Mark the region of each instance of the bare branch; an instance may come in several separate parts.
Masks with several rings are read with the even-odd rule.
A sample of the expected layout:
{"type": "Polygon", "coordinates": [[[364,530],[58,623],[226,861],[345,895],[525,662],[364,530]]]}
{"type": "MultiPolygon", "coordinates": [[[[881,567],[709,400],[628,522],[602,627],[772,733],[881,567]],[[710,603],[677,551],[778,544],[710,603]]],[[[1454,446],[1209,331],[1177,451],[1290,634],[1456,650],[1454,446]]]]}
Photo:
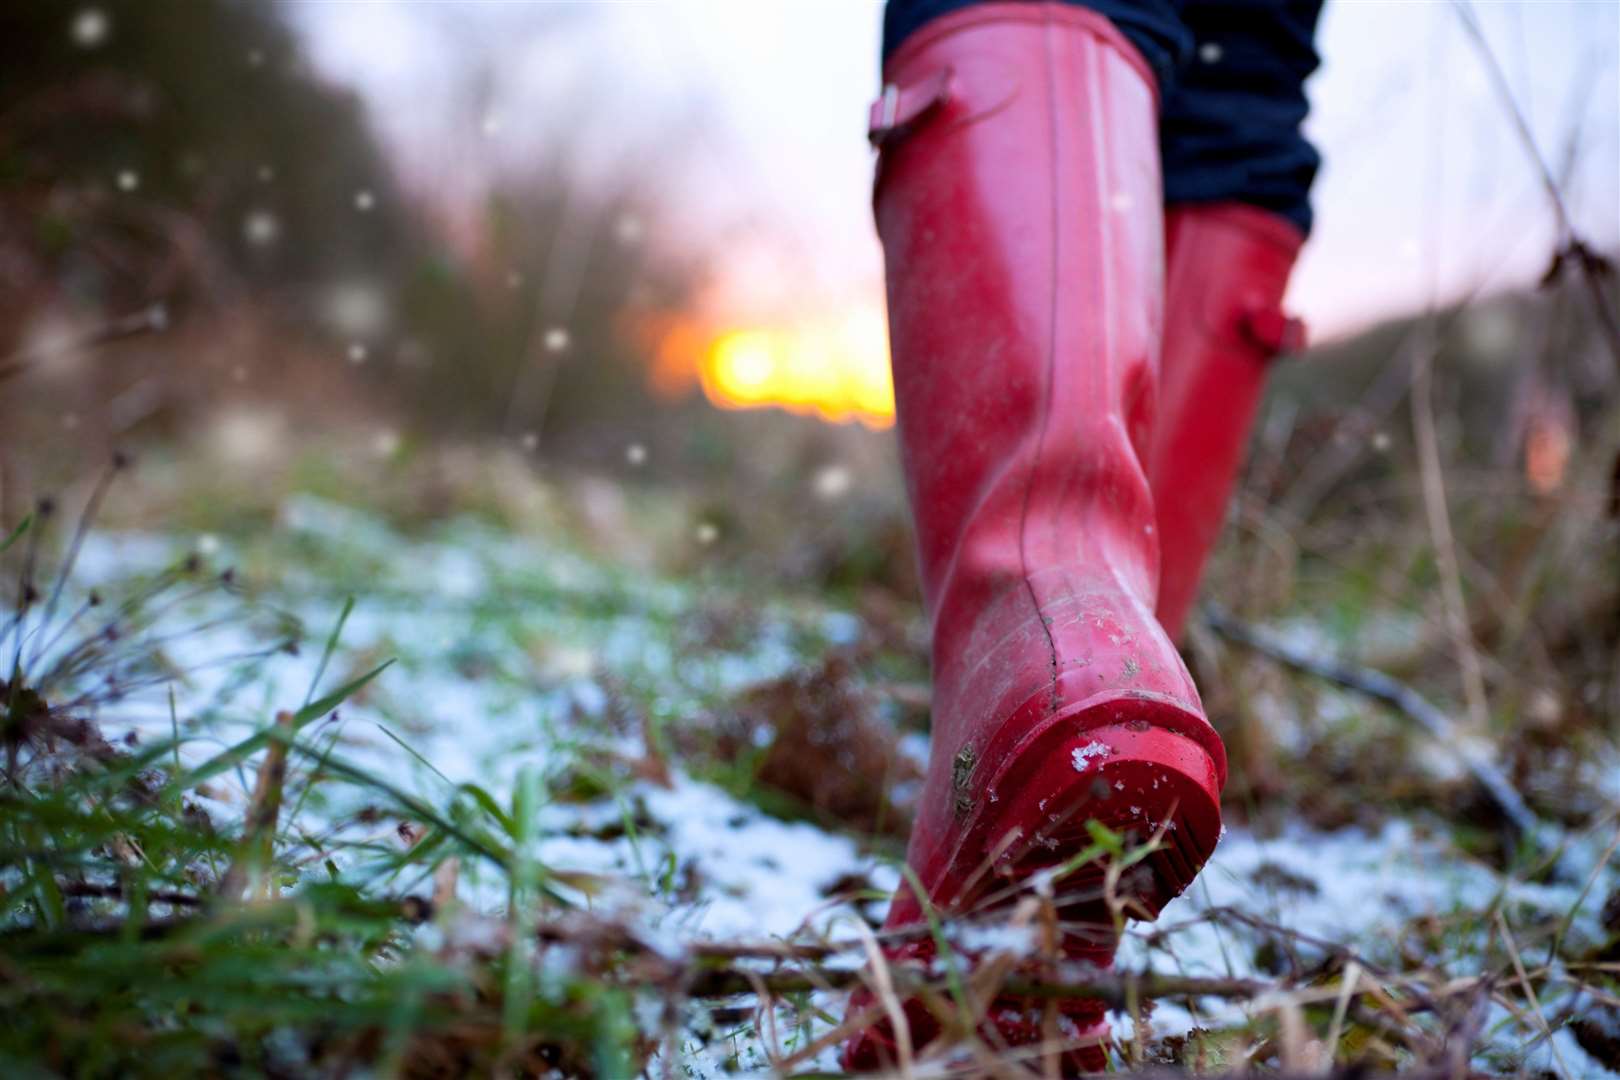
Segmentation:
{"type": "Polygon", "coordinates": [[[1314,655],[1236,619],[1217,607],[1206,605],[1204,612],[1211,629],[1224,638],[1303,673],[1308,674],[1383,703],[1418,724],[1430,736],[1461,758],[1464,765],[1521,836],[1534,839],[1541,831],[1541,823],[1505,774],[1470,740],[1460,737],[1448,716],[1411,687],[1375,670],[1314,655]]]}

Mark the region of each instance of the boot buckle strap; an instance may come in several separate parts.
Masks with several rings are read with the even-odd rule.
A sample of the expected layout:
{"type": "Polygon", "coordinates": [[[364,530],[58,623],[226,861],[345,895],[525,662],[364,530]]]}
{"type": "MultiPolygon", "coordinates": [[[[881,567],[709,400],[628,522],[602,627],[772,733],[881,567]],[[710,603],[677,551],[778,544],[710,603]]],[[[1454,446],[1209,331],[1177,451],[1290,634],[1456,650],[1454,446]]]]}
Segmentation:
{"type": "Polygon", "coordinates": [[[868,138],[873,145],[880,148],[892,138],[905,133],[927,114],[948,100],[951,94],[951,69],[942,67],[919,83],[903,87],[896,83],[886,83],[881,97],[871,105],[869,112],[868,138]]]}
{"type": "Polygon", "coordinates": [[[1248,311],[1241,320],[1241,330],[1248,339],[1272,355],[1297,352],[1304,348],[1307,339],[1305,323],[1300,318],[1288,315],[1276,307],[1260,307],[1248,311]]]}

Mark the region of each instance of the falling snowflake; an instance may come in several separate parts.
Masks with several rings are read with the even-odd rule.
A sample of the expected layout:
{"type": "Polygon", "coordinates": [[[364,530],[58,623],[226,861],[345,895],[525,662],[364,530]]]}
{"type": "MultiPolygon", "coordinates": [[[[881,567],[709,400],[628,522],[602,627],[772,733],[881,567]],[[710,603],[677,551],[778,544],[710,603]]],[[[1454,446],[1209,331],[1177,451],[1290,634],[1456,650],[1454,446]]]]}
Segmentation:
{"type": "Polygon", "coordinates": [[[361,212],[370,212],[375,206],[376,202],[374,194],[369,190],[363,189],[356,192],[354,199],[354,207],[361,212]]]}
{"type": "Polygon", "coordinates": [[[333,284],[322,297],[321,313],[334,332],[345,340],[356,341],[378,338],[386,331],[389,319],[388,298],[381,288],[373,282],[363,278],[355,278],[333,284]]]}
{"type": "Polygon", "coordinates": [[[537,433],[531,431],[525,433],[521,436],[520,443],[524,451],[532,453],[537,449],[539,444],[539,437],[537,433]]]}
{"type": "Polygon", "coordinates": [[[492,137],[498,134],[502,128],[502,119],[498,113],[490,112],[484,116],[481,125],[482,133],[487,137],[492,137]]]}
{"type": "Polygon", "coordinates": [[[398,433],[387,428],[378,432],[373,439],[373,450],[378,457],[385,458],[393,456],[400,449],[401,439],[398,433]]]}
{"type": "Polygon", "coordinates": [[[643,232],[643,227],[639,218],[632,214],[624,214],[617,220],[615,228],[616,237],[622,243],[628,245],[636,243],[641,239],[643,232]]]}
{"type": "Polygon", "coordinates": [[[719,539],[719,528],[711,522],[702,522],[697,527],[694,534],[698,543],[706,546],[711,545],[719,539]]]}
{"type": "Polygon", "coordinates": [[[257,177],[260,182],[268,183],[274,180],[275,176],[275,170],[269,165],[261,165],[257,171],[257,177]]]}
{"type": "Polygon", "coordinates": [[[837,499],[848,492],[852,481],[850,471],[842,465],[829,465],[818,470],[813,479],[813,490],[818,497],[827,500],[837,499]]]}
{"type": "Polygon", "coordinates": [[[357,342],[350,345],[347,350],[347,356],[350,363],[358,365],[364,363],[368,357],[369,351],[366,345],[357,342]]]}
{"type": "Polygon", "coordinates": [[[119,189],[125,192],[132,192],[138,189],[140,182],[139,176],[135,171],[126,169],[119,172],[116,177],[116,182],[119,189]]]}
{"type": "Polygon", "coordinates": [[[629,444],[625,451],[625,457],[628,464],[638,467],[644,464],[647,459],[647,448],[639,442],[629,444]]]}
{"type": "Polygon", "coordinates": [[[246,59],[249,66],[255,68],[259,68],[263,66],[265,62],[265,55],[263,51],[259,49],[250,49],[246,55],[246,59]]]}
{"type": "Polygon", "coordinates": [[[98,8],[86,8],[77,14],[71,23],[71,37],[75,44],[82,48],[95,48],[104,43],[109,35],[112,24],[105,12],[98,8]]]}
{"type": "Polygon", "coordinates": [[[276,459],[283,453],[287,434],[285,417],[277,410],[261,406],[242,404],[227,407],[214,414],[207,436],[216,458],[234,465],[260,465],[276,459]]]}
{"type": "Polygon", "coordinates": [[[521,287],[524,282],[524,276],[519,272],[513,271],[508,273],[506,280],[507,286],[511,289],[515,290],[521,287]]]}
{"type": "Polygon", "coordinates": [[[219,538],[210,532],[198,536],[195,546],[196,553],[205,557],[212,557],[220,551],[221,545],[219,538]]]}
{"type": "Polygon", "coordinates": [[[1223,47],[1217,42],[1205,42],[1198,48],[1198,57],[1203,63],[1210,64],[1219,63],[1223,56],[1223,47]]]}
{"type": "Polygon", "coordinates": [[[549,351],[554,353],[563,351],[569,346],[570,336],[567,330],[559,327],[552,327],[546,331],[543,340],[545,348],[549,351]]]}
{"type": "Polygon", "coordinates": [[[280,222],[270,211],[259,209],[250,212],[244,220],[243,230],[246,241],[255,246],[264,247],[275,243],[280,234],[280,222]]]}

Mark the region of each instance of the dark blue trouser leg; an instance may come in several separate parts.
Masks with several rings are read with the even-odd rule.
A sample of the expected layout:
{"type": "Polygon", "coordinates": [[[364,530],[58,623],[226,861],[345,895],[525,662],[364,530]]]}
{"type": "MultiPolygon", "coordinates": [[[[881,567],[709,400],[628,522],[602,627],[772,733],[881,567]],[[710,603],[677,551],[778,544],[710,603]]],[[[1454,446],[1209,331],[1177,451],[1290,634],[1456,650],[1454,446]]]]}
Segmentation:
{"type": "Polygon", "coordinates": [[[1321,159],[1300,130],[1308,110],[1303,84],[1319,61],[1312,42],[1322,0],[1183,0],[1180,13],[1195,42],[1191,56],[1164,97],[1161,119],[1161,145],[1166,202],[1171,204],[1236,200],[1279,213],[1308,234],[1311,222],[1309,191],[1321,159]]]}
{"type": "MultiPolygon", "coordinates": [[[[1137,47],[1157,75],[1162,97],[1161,138],[1166,203],[1240,201],[1272,210],[1308,232],[1311,219],[1309,192],[1320,158],[1300,130],[1308,108],[1302,84],[1318,63],[1312,37],[1323,0],[1071,0],[1108,17],[1137,47]]],[[[885,58],[911,33],[932,18],[984,0],[888,0],[884,21],[885,58]]]]}
{"type": "MultiPolygon", "coordinates": [[[[1171,82],[1191,51],[1193,39],[1182,20],[1180,12],[1185,0],[1071,0],[1106,16],[1131,40],[1149,64],[1162,88],[1171,82]]],[[[986,0],[886,0],[883,30],[883,55],[885,60],[909,34],[934,18],[986,0]]]]}

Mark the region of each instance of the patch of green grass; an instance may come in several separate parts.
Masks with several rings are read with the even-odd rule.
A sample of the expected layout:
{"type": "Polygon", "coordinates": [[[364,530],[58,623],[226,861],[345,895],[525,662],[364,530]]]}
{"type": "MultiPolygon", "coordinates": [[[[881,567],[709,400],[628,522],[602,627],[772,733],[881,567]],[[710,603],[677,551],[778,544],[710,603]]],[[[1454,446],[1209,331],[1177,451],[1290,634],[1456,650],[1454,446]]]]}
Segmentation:
{"type": "MultiPolygon", "coordinates": [[[[397,508],[398,490],[347,499],[344,468],[242,497],[249,528],[221,532],[238,569],[228,600],[255,612],[237,627],[270,649],[317,625],[310,683],[287,687],[263,656],[244,656],[216,679],[190,670],[185,638],[147,651],[136,668],[180,692],[173,716],[125,746],[117,709],[86,713],[113,753],[31,745],[28,778],[5,783],[0,824],[0,1070],[16,1075],[201,1073],[455,1075],[473,1073],[631,1075],[661,1052],[679,1066],[700,1042],[737,1070],[769,1067],[752,987],[721,995],[713,1024],[685,993],[695,979],[742,974],[705,955],[670,951],[612,920],[609,893],[626,889],[675,924],[701,902],[703,881],[664,840],[643,796],[673,775],[707,781],[776,817],[856,836],[867,830],[781,783],[766,764],[794,721],[821,724],[805,686],[867,694],[882,684],[924,681],[910,608],[854,616],[825,599],[720,563],[665,576],[593,551],[555,505],[544,529],[509,508],[436,520],[397,508]],[[626,848],[629,865],[590,874],[542,858],[544,811],[577,808],[565,839],[626,848]],[[449,730],[490,738],[474,784],[438,758],[449,730]],[[763,720],[723,748],[728,716],[764,703],[763,720]],[[815,680],[829,651],[853,655],[847,683],[815,680]],[[271,816],[259,789],[280,791],[271,816]]],[[[1522,864],[1420,755],[1420,737],[1389,712],[1222,648],[1211,687],[1262,688],[1301,739],[1233,763],[1241,780],[1254,761],[1272,770],[1254,781],[1255,806],[1333,826],[1410,818],[1511,874],[1522,864]]],[[[1391,912],[1361,954],[1380,963],[1397,1011],[1363,998],[1341,1018],[1337,1060],[1413,1064],[1452,1015],[1423,1002],[1448,980],[1492,973],[1498,1002],[1526,1007],[1496,932],[1491,911],[1391,912]]],[[[1274,589],[1252,617],[1327,621],[1324,640],[1349,649],[1382,621],[1405,625],[1433,599],[1432,564],[1404,537],[1346,540],[1291,593],[1274,589]]],[[[1273,1011],[1226,1013],[1186,1038],[1145,1039],[1146,1058],[1209,1068],[1281,1061],[1289,1034],[1273,1011]]],[[[1589,924],[1499,899],[1557,1023],[1578,998],[1557,982],[1557,964],[1607,963],[1589,924]]],[[[1222,915],[1239,965],[1264,951],[1267,976],[1306,996],[1341,985],[1344,954],[1222,915]]],[[[791,981],[824,976],[818,962],[749,959],[753,969],[792,977],[764,997],[778,1044],[791,1053],[835,1027],[842,1000],[791,981]]],[[[1415,649],[1409,677],[1440,701],[1451,696],[1450,652],[1415,649]]],[[[1525,772],[1594,737],[1571,722],[1521,746],[1525,772]]],[[[233,519],[228,501],[157,530],[177,537],[233,519]]],[[[106,596],[157,588],[169,570],[120,569],[106,596]]],[[[1301,1015],[1318,1035],[1335,1023],[1333,1004],[1310,998],[1301,1015]]],[[[872,706],[873,725],[893,735],[904,713],[893,701],[872,706]]],[[[1124,864],[1143,854],[1101,834],[1094,852],[1124,864]]],[[[898,838],[858,835],[869,851],[897,854],[898,838]]],[[[959,1005],[963,971],[933,987],[959,1005]]],[[[654,552],[647,566],[710,556],[654,552]]],[[[129,626],[164,632],[131,608],[129,626]]],[[[1581,976],[1613,991],[1612,972],[1581,976]]],[[[6,556],[14,561],[29,537],[17,533],[6,556]]],[[[1157,954],[1174,962],[1174,937],[1157,954]]]]}

